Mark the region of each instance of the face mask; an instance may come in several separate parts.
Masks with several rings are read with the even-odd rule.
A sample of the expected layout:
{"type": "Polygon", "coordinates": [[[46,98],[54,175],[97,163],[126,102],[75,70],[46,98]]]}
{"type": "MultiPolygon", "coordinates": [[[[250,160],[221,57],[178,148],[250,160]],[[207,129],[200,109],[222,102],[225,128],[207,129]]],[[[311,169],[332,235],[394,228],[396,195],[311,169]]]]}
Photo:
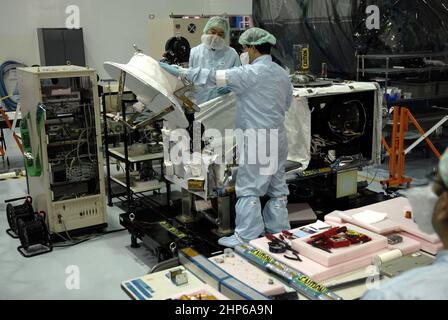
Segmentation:
{"type": "Polygon", "coordinates": [[[249,54],[248,52],[243,52],[240,56],[240,58],[242,65],[248,65],[250,63],[250,59],[249,54]]]}
{"type": "Polygon", "coordinates": [[[413,220],[418,226],[420,230],[428,234],[434,234],[435,231],[432,225],[432,220],[433,214],[438,198],[432,190],[432,186],[428,186],[426,187],[414,188],[410,190],[405,193],[411,205],[412,209],[413,220]]]}
{"type": "Polygon", "coordinates": [[[215,35],[205,34],[203,36],[202,34],[201,40],[202,42],[207,48],[217,50],[222,50],[226,45],[225,40],[219,36],[215,35]]]}

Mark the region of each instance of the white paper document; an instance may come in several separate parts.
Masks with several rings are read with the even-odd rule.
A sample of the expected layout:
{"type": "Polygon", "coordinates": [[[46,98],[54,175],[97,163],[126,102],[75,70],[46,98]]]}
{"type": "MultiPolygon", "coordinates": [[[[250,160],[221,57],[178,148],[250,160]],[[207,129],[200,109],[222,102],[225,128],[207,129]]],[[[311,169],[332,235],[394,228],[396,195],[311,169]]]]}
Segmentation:
{"type": "Polygon", "coordinates": [[[359,222],[360,222],[367,224],[374,224],[382,221],[387,218],[387,213],[383,213],[377,212],[375,211],[368,210],[361,212],[354,215],[352,217],[359,222]]]}

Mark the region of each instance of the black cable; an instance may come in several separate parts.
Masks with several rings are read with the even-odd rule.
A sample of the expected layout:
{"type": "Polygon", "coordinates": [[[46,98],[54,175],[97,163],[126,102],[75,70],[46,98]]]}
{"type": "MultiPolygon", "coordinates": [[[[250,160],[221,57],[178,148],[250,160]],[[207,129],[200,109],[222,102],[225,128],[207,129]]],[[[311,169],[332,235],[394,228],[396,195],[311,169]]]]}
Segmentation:
{"type": "Polygon", "coordinates": [[[92,237],[86,238],[87,239],[82,239],[74,243],[63,244],[59,245],[53,245],[53,248],[59,248],[76,246],[77,245],[86,242],[90,240],[93,240],[109,234],[125,231],[128,229],[124,228],[122,229],[113,230],[98,234],[92,237]]]}
{"type": "Polygon", "coordinates": [[[25,65],[21,63],[14,61],[9,60],[0,65],[0,98],[7,97],[3,102],[7,111],[15,111],[17,107],[17,102],[10,97],[8,93],[4,79],[6,73],[14,69],[17,69],[17,67],[24,67],[25,65]]]}
{"type": "Polygon", "coordinates": [[[377,168],[374,176],[370,182],[367,187],[369,187],[375,180],[379,171],[379,168],[377,168]]]}

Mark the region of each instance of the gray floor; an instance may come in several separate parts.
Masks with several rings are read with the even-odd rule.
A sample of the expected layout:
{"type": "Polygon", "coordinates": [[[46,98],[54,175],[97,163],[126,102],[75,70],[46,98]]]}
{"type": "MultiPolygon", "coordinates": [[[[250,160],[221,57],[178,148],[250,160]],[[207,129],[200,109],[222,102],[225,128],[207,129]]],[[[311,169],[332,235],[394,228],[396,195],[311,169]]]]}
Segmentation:
{"type": "MultiPolygon", "coordinates": [[[[119,287],[121,282],[147,273],[154,261],[151,256],[142,257],[147,251],[142,248],[138,249],[133,249],[128,246],[130,239],[128,233],[125,231],[104,236],[73,247],[63,248],[56,248],[52,253],[31,258],[25,259],[15,250],[20,241],[10,238],[4,231],[7,225],[4,200],[22,194],[26,193],[26,182],[24,178],[12,180],[2,181],[0,185],[0,244],[0,299],[128,299],[119,287]],[[71,280],[74,273],[70,270],[69,266],[76,266],[79,271],[79,290],[69,290],[66,286],[66,281],[71,280]]],[[[118,216],[120,211],[114,208],[109,208],[108,213],[109,230],[119,229],[118,216]]]]}
{"type": "MultiPolygon", "coordinates": [[[[4,200],[25,195],[26,191],[26,178],[0,181],[0,299],[62,299],[66,300],[81,299],[129,299],[120,287],[121,282],[136,277],[146,274],[155,263],[154,259],[145,248],[133,249],[129,247],[130,239],[127,231],[107,235],[72,247],[55,249],[52,253],[27,259],[22,257],[16,250],[20,240],[13,239],[6,234],[7,224],[4,200]],[[79,271],[79,289],[68,290],[65,282],[72,283],[74,273],[70,267],[75,266],[79,271]]],[[[8,153],[12,169],[21,167],[23,162],[20,158],[17,148],[7,136],[8,153]]],[[[115,207],[108,209],[108,230],[121,229],[118,218],[121,211],[115,207]]],[[[8,171],[7,167],[0,162],[0,171],[8,171]]]]}
{"type": "MultiPolygon", "coordinates": [[[[4,200],[24,195],[26,191],[26,180],[23,178],[0,181],[0,299],[129,299],[120,287],[121,282],[136,277],[146,274],[155,263],[154,257],[145,248],[133,249],[129,247],[130,238],[127,232],[114,233],[76,246],[60,249],[55,249],[52,253],[28,259],[23,258],[16,250],[20,242],[9,237],[5,232],[7,224],[4,200]],[[71,274],[67,274],[67,268],[71,266],[79,268],[80,290],[68,290],[65,283],[71,279],[71,274]]],[[[426,159],[417,154],[406,161],[406,171],[409,176],[416,178],[414,184],[418,185],[427,182],[426,176],[438,162],[434,158],[426,159]]],[[[360,175],[365,177],[371,183],[369,188],[375,191],[381,191],[380,180],[388,177],[387,164],[377,167],[366,168],[360,175]]],[[[22,162],[16,147],[8,136],[7,142],[9,147],[8,151],[12,168],[20,167],[22,162]]],[[[116,208],[108,208],[108,215],[109,230],[120,229],[118,218],[120,210],[116,208]]],[[[0,172],[9,169],[0,163],[0,172]]]]}

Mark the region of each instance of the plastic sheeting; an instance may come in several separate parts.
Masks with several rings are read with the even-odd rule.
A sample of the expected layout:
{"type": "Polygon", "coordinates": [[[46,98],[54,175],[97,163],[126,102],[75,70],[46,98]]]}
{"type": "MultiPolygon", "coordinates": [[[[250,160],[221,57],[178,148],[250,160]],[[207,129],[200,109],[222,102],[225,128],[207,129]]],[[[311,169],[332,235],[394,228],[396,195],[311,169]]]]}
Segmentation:
{"type": "Polygon", "coordinates": [[[215,129],[219,131],[224,137],[226,129],[234,129],[235,127],[236,101],[236,97],[234,93],[231,93],[221,96],[199,105],[200,110],[195,116],[195,120],[200,122],[204,125],[205,129],[215,129]]]}
{"type": "Polygon", "coordinates": [[[306,98],[293,98],[290,108],[285,117],[285,126],[287,131],[288,145],[289,150],[288,157],[288,161],[296,162],[301,164],[301,170],[306,170],[311,160],[311,112],[306,98]]]}
{"type": "Polygon", "coordinates": [[[175,107],[174,111],[165,115],[164,119],[176,125],[181,128],[186,128],[189,124],[184,114],[183,108],[177,100],[173,93],[185,85],[176,77],[168,73],[159,66],[159,62],[149,56],[136,52],[127,64],[122,64],[114,62],[105,62],[104,67],[108,74],[116,80],[119,80],[122,71],[126,72],[126,78],[125,85],[137,95],[138,100],[153,112],[157,113],[172,105],[175,107]]]}
{"type": "Polygon", "coordinates": [[[232,132],[226,134],[226,130],[233,130],[235,126],[236,97],[234,93],[229,93],[199,105],[200,110],[195,116],[195,121],[203,125],[205,130],[209,129],[213,130],[209,134],[216,138],[209,141],[202,154],[196,155],[196,162],[194,161],[183,163],[180,159],[185,156],[194,160],[193,155],[190,151],[189,137],[187,132],[184,131],[185,138],[183,147],[180,148],[180,142],[174,143],[170,141],[172,132],[176,127],[165,122],[165,127],[163,131],[163,135],[165,154],[164,159],[165,165],[177,164],[172,166],[173,174],[165,176],[169,181],[188,190],[188,179],[204,180],[204,191],[191,192],[204,199],[207,199],[210,191],[215,187],[222,187],[226,166],[220,162],[225,160],[230,161],[233,157],[233,153],[227,152],[226,147],[231,147],[235,144],[232,132]],[[171,154],[174,146],[182,150],[188,150],[187,154],[177,153],[171,154]],[[214,135],[219,133],[221,137],[214,135]]]}
{"type": "Polygon", "coordinates": [[[273,52],[274,58],[283,65],[292,68],[293,64],[293,45],[309,43],[311,53],[311,71],[315,74],[320,74],[321,65],[324,61],[328,66],[329,76],[333,77],[354,78],[356,71],[356,51],[364,54],[397,53],[443,52],[448,50],[448,0],[349,0],[284,0],[280,1],[260,0],[253,0],[253,16],[255,25],[268,30],[276,36],[278,41],[277,45],[273,52]],[[366,8],[370,5],[377,5],[380,11],[380,30],[368,30],[365,20],[371,15],[366,13],[366,8]]]}

